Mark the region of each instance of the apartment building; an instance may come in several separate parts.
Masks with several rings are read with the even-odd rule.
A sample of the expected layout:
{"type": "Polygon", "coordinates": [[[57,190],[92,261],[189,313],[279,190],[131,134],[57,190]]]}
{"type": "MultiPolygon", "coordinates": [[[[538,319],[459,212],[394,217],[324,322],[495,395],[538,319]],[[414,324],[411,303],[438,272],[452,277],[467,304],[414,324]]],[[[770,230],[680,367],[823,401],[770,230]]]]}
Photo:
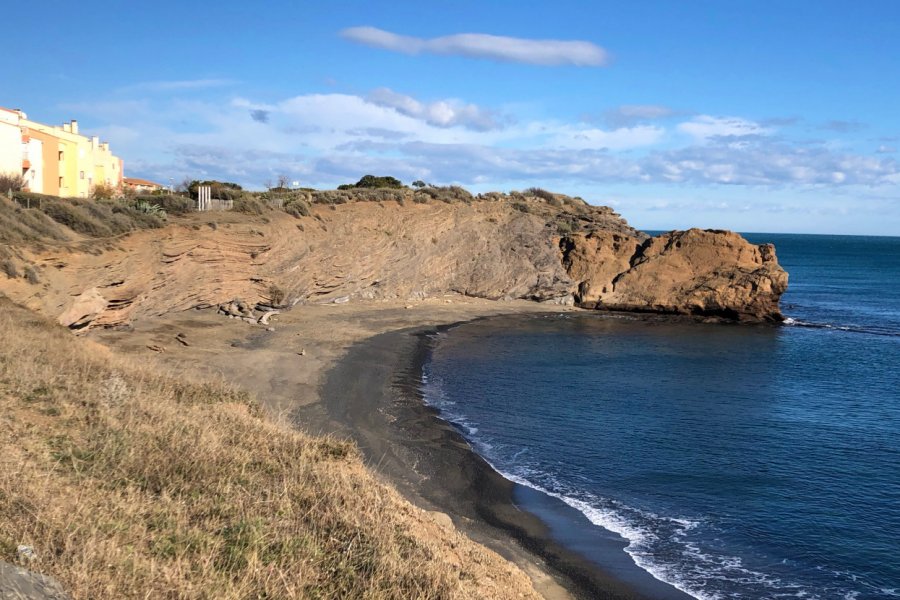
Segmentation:
{"type": "Polygon", "coordinates": [[[88,137],[80,134],[76,119],[58,126],[47,125],[30,120],[21,110],[0,109],[0,173],[14,173],[21,174],[29,191],[68,197],[88,197],[95,186],[100,184],[121,187],[124,175],[123,161],[112,154],[108,143],[100,141],[98,137],[88,137]]]}

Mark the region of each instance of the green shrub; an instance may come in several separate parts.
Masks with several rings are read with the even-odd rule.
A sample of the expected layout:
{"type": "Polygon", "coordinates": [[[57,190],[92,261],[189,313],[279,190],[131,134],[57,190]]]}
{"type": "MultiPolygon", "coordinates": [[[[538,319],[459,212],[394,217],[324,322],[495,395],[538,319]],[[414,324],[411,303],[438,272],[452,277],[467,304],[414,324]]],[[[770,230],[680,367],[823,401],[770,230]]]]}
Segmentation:
{"type": "Polygon", "coordinates": [[[293,199],[283,205],[284,212],[298,218],[310,215],[310,204],[305,200],[297,198],[298,199],[293,199]]]}
{"type": "Polygon", "coordinates": [[[350,201],[350,194],[345,191],[334,191],[324,190],[322,191],[318,191],[313,194],[313,203],[335,205],[340,204],[344,204],[350,201]]]}
{"type": "Polygon", "coordinates": [[[270,303],[273,306],[281,306],[285,300],[286,294],[284,290],[275,284],[274,283],[270,285],[268,292],[270,303]]]}
{"type": "Polygon", "coordinates": [[[556,200],[556,195],[544,189],[537,187],[532,187],[525,190],[525,194],[537,197],[551,202],[556,200]]]}
{"type": "Polygon", "coordinates": [[[557,234],[562,235],[568,235],[574,232],[577,228],[576,224],[569,220],[563,220],[558,222],[557,223],[557,234]]]}
{"type": "Polygon", "coordinates": [[[159,206],[165,213],[178,215],[190,213],[194,210],[194,201],[186,197],[168,194],[163,195],[143,195],[137,196],[136,200],[150,203],[159,206]]]}
{"type": "Polygon", "coordinates": [[[137,200],[133,206],[133,207],[137,212],[158,217],[164,220],[167,216],[166,212],[160,205],[143,200],[137,200]]]}
{"type": "Polygon", "coordinates": [[[461,202],[470,203],[475,199],[470,192],[459,186],[444,186],[442,187],[427,187],[419,189],[417,193],[426,194],[432,198],[447,203],[461,202]]]}
{"type": "Polygon", "coordinates": [[[195,180],[182,184],[187,190],[192,198],[196,199],[198,196],[198,190],[200,186],[210,186],[211,198],[215,199],[230,200],[235,200],[241,197],[243,193],[243,188],[238,184],[230,182],[223,182],[215,180],[206,180],[204,181],[195,180]]]}
{"type": "Polygon", "coordinates": [[[91,198],[97,200],[109,200],[119,196],[119,190],[117,187],[110,184],[99,183],[94,186],[91,191],[91,198]]]}
{"type": "Polygon", "coordinates": [[[40,282],[39,278],[38,273],[35,267],[30,265],[25,268],[24,273],[25,278],[30,284],[35,285],[40,282]]]}
{"type": "Polygon", "coordinates": [[[264,203],[253,197],[243,195],[234,200],[232,211],[239,212],[239,213],[259,215],[263,214],[267,208],[264,203]]]}
{"type": "Polygon", "coordinates": [[[13,279],[20,277],[18,271],[16,264],[10,259],[4,259],[0,264],[0,269],[5,273],[8,278],[13,279]]]}
{"type": "Polygon", "coordinates": [[[93,237],[103,237],[113,235],[113,231],[105,224],[94,217],[89,210],[85,210],[74,201],[59,199],[44,199],[40,209],[57,222],[76,232],[93,237]]]}

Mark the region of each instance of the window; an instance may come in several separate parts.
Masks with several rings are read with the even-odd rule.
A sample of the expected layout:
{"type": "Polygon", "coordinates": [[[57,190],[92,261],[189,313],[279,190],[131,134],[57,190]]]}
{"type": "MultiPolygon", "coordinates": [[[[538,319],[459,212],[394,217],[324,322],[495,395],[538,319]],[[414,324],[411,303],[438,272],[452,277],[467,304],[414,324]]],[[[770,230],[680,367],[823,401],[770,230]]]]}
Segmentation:
{"type": "Polygon", "coordinates": [[[84,171],[80,171],[80,179],[84,181],[85,175],[84,171]]]}
{"type": "Polygon", "coordinates": [[[59,161],[63,161],[64,159],[64,151],[60,150],[58,153],[58,159],[59,161]]]}
{"type": "Polygon", "coordinates": [[[58,184],[60,188],[64,187],[64,179],[63,177],[59,177],[59,182],[58,184]]]}

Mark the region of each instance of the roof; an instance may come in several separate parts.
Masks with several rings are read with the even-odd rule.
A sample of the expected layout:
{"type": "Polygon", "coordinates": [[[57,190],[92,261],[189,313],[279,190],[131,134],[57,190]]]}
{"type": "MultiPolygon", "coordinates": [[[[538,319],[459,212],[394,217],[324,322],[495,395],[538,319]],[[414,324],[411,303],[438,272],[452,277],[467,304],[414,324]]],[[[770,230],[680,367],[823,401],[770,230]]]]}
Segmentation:
{"type": "Polygon", "coordinates": [[[156,183],[148,180],[137,178],[127,177],[123,179],[124,184],[147,186],[155,186],[160,188],[165,187],[161,184],[156,183]]]}

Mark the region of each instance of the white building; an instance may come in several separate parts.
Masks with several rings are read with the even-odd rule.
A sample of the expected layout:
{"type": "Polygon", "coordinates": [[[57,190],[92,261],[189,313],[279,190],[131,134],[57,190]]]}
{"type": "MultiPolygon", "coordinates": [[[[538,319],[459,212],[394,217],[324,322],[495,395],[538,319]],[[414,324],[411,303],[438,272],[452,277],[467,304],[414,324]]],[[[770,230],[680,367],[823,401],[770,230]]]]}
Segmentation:
{"type": "Polygon", "coordinates": [[[23,170],[23,155],[22,134],[20,126],[20,114],[16,111],[0,108],[0,175],[21,175],[23,170]]]}
{"type": "Polygon", "coordinates": [[[29,191],[39,193],[43,193],[43,183],[44,179],[43,166],[43,145],[42,141],[33,137],[23,136],[22,141],[23,152],[22,161],[22,166],[25,188],[29,191]]]}

